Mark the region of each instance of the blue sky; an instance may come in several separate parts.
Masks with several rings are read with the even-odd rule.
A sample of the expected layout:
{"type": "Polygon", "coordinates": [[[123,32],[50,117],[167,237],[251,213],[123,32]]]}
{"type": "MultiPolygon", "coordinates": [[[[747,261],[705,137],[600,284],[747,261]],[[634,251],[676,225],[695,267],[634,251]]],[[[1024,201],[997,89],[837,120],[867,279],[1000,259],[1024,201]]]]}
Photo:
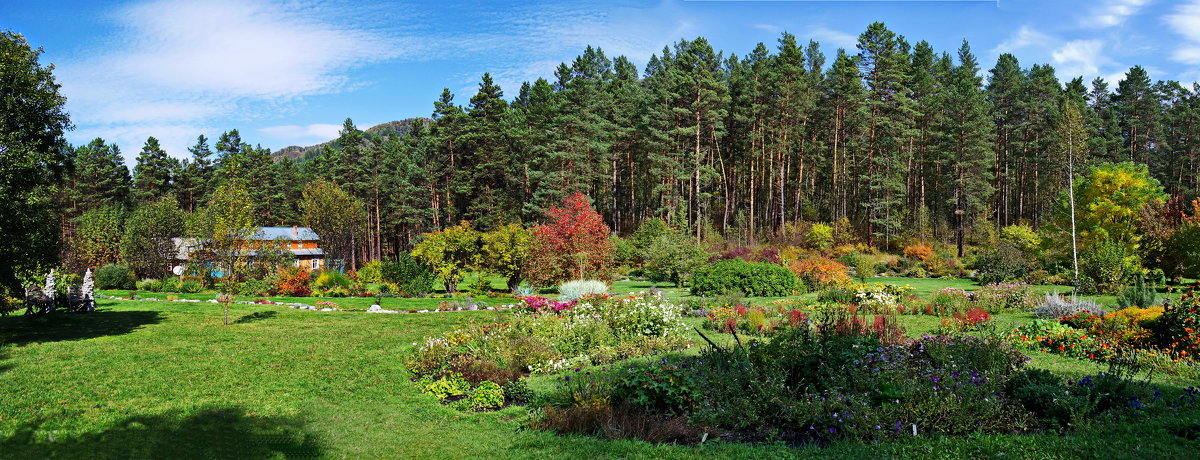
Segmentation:
{"type": "Polygon", "coordinates": [[[76,127],[67,138],[78,145],[98,136],[117,143],[131,160],[149,135],[157,136],[171,155],[181,158],[199,133],[214,138],[226,129],[238,128],[245,140],[272,148],[319,143],[335,136],[342,120],[351,116],[361,128],[387,121],[428,114],[443,86],[452,89],[461,104],[470,98],[481,74],[490,71],[510,97],[523,81],[552,76],[553,67],[578,55],[587,44],[601,47],[609,56],[626,55],[641,67],[651,55],[680,38],[707,37],[719,50],[744,55],[760,41],[773,47],[782,30],[819,41],[831,57],[840,46],[852,51],[857,35],[877,19],[914,42],[925,39],[939,50],[954,51],[965,37],[987,70],[1002,51],[1015,53],[1023,66],[1048,62],[1060,76],[1105,77],[1113,85],[1132,64],[1147,67],[1153,79],[1200,80],[1200,0],[890,1],[611,1],[374,2],[274,0],[93,0],[81,1],[5,0],[0,3],[0,26],[25,34],[32,44],[46,48],[43,62],[53,62],[76,127]]]}

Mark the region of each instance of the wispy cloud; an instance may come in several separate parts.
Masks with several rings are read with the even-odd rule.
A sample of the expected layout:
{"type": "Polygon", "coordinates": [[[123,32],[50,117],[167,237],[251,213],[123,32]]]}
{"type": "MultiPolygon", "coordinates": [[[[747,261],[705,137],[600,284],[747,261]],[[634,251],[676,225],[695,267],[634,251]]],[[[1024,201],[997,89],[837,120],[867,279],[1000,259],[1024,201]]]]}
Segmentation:
{"type": "Polygon", "coordinates": [[[1139,12],[1151,0],[1106,0],[1097,3],[1093,10],[1081,18],[1080,24],[1086,27],[1101,28],[1113,27],[1122,24],[1125,20],[1139,12]]]}
{"type": "Polygon", "coordinates": [[[195,128],[214,118],[253,119],[256,113],[269,112],[304,96],[335,93],[353,86],[347,72],[358,67],[421,49],[397,37],[368,28],[352,26],[330,20],[342,13],[333,6],[302,6],[289,2],[268,0],[252,1],[220,0],[201,4],[185,0],[157,0],[120,9],[112,17],[120,31],[84,57],[61,64],[59,74],[74,119],[87,134],[98,133],[123,144],[152,134],[164,137],[164,146],[175,156],[185,156],[184,147],[161,130],[166,126],[195,128]]]}
{"type": "Polygon", "coordinates": [[[1039,45],[1043,46],[1058,40],[1053,37],[1034,29],[1028,25],[1023,25],[1007,39],[992,49],[992,53],[1011,53],[1020,49],[1035,45],[1039,45]]]}
{"type": "Polygon", "coordinates": [[[1183,36],[1185,40],[1176,47],[1171,56],[1171,60],[1191,65],[1200,64],[1200,0],[1194,0],[1189,3],[1179,6],[1170,14],[1163,17],[1165,21],[1173,31],[1183,36]]]}
{"type": "Polygon", "coordinates": [[[844,48],[849,52],[853,52],[858,42],[858,36],[851,34],[835,30],[822,26],[818,26],[808,30],[808,35],[824,45],[832,45],[838,48],[844,48]]]}
{"type": "Polygon", "coordinates": [[[297,140],[306,140],[322,142],[335,138],[339,135],[342,125],[334,124],[311,124],[307,125],[287,125],[267,127],[257,130],[264,136],[274,140],[292,141],[297,140]]]}
{"type": "Polygon", "coordinates": [[[1058,76],[1063,79],[1068,79],[1080,76],[1091,77],[1098,76],[1102,67],[1112,63],[1111,59],[1103,54],[1103,42],[1099,40],[1073,40],[1052,52],[1051,56],[1059,71],[1058,76]]]}

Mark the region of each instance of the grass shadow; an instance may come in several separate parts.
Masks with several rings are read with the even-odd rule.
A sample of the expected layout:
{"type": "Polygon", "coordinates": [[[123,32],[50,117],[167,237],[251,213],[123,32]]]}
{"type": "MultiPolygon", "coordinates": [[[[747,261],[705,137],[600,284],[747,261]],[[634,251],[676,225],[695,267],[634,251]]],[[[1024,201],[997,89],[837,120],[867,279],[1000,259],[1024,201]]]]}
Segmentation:
{"type": "Polygon", "coordinates": [[[0,458],[152,458],[157,459],[228,458],[314,458],[322,455],[321,445],[302,419],[290,417],[269,417],[248,415],[244,409],[233,407],[210,407],[191,413],[173,411],[157,415],[140,415],[121,420],[104,431],[74,435],[43,429],[39,422],[22,425],[6,438],[0,438],[0,458]]]}
{"type": "Polygon", "coordinates": [[[263,320],[270,319],[276,317],[278,313],[275,311],[259,311],[244,316],[234,321],[234,324],[243,324],[263,320]]]}
{"type": "Polygon", "coordinates": [[[160,323],[162,316],[161,312],[149,311],[99,311],[86,314],[74,314],[58,313],[45,316],[13,316],[0,318],[0,342],[15,345],[23,345],[33,343],[80,340],[106,336],[127,334],[143,326],[160,323]]]}

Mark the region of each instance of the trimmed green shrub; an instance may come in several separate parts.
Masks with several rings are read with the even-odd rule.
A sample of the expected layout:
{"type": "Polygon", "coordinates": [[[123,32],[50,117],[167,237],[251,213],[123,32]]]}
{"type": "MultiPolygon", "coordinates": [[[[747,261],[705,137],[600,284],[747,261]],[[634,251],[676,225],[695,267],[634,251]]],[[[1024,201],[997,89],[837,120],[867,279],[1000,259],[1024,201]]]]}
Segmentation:
{"type": "Polygon", "coordinates": [[[407,253],[401,253],[395,261],[382,262],[380,269],[382,282],[395,284],[398,288],[396,294],[408,297],[419,297],[431,292],[437,279],[434,273],[425,265],[421,263],[407,253]]]}
{"type": "Polygon", "coordinates": [[[1012,242],[1002,241],[995,248],[981,252],[978,256],[975,263],[976,275],[977,280],[983,284],[998,283],[1012,281],[1023,281],[1029,274],[1031,270],[1031,265],[1024,251],[1012,242]]]}
{"type": "Polygon", "coordinates": [[[740,259],[728,259],[716,262],[698,271],[691,279],[691,294],[705,296],[718,295],[733,292],[740,292],[748,296],[765,296],[778,297],[790,295],[799,288],[799,279],[787,268],[772,263],[760,262],[753,263],[740,259]]]}
{"type": "Polygon", "coordinates": [[[127,265],[119,264],[108,264],[97,270],[95,280],[97,289],[135,289],[135,282],[132,271],[127,265]]]}
{"type": "Polygon", "coordinates": [[[250,279],[241,283],[239,287],[239,295],[244,296],[267,296],[271,294],[275,284],[265,280],[254,279],[250,279]]]}

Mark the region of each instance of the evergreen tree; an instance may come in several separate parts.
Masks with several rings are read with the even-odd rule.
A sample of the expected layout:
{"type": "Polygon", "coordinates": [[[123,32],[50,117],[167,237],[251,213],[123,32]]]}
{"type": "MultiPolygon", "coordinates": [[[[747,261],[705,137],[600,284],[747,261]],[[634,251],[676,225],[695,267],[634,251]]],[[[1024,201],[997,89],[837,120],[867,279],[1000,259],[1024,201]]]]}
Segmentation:
{"type": "Polygon", "coordinates": [[[106,144],[103,139],[98,138],[75,150],[75,170],[72,187],[72,206],[81,213],[108,205],[125,206],[130,202],[132,180],[118,147],[113,144],[106,144]]]}
{"type": "Polygon", "coordinates": [[[136,160],[136,164],[134,168],[132,182],[133,186],[132,198],[139,203],[152,201],[170,194],[172,182],[171,172],[175,163],[161,147],[158,140],[151,135],[146,141],[136,160]]]}
{"type": "Polygon", "coordinates": [[[953,70],[946,86],[947,92],[944,109],[938,121],[945,149],[947,182],[953,185],[954,192],[951,199],[956,223],[956,244],[959,258],[965,255],[965,232],[970,220],[983,211],[993,191],[992,178],[993,153],[989,148],[992,142],[993,125],[990,120],[989,110],[976,59],[970,50],[969,44],[964,40],[958,52],[959,65],[953,70]]]}

